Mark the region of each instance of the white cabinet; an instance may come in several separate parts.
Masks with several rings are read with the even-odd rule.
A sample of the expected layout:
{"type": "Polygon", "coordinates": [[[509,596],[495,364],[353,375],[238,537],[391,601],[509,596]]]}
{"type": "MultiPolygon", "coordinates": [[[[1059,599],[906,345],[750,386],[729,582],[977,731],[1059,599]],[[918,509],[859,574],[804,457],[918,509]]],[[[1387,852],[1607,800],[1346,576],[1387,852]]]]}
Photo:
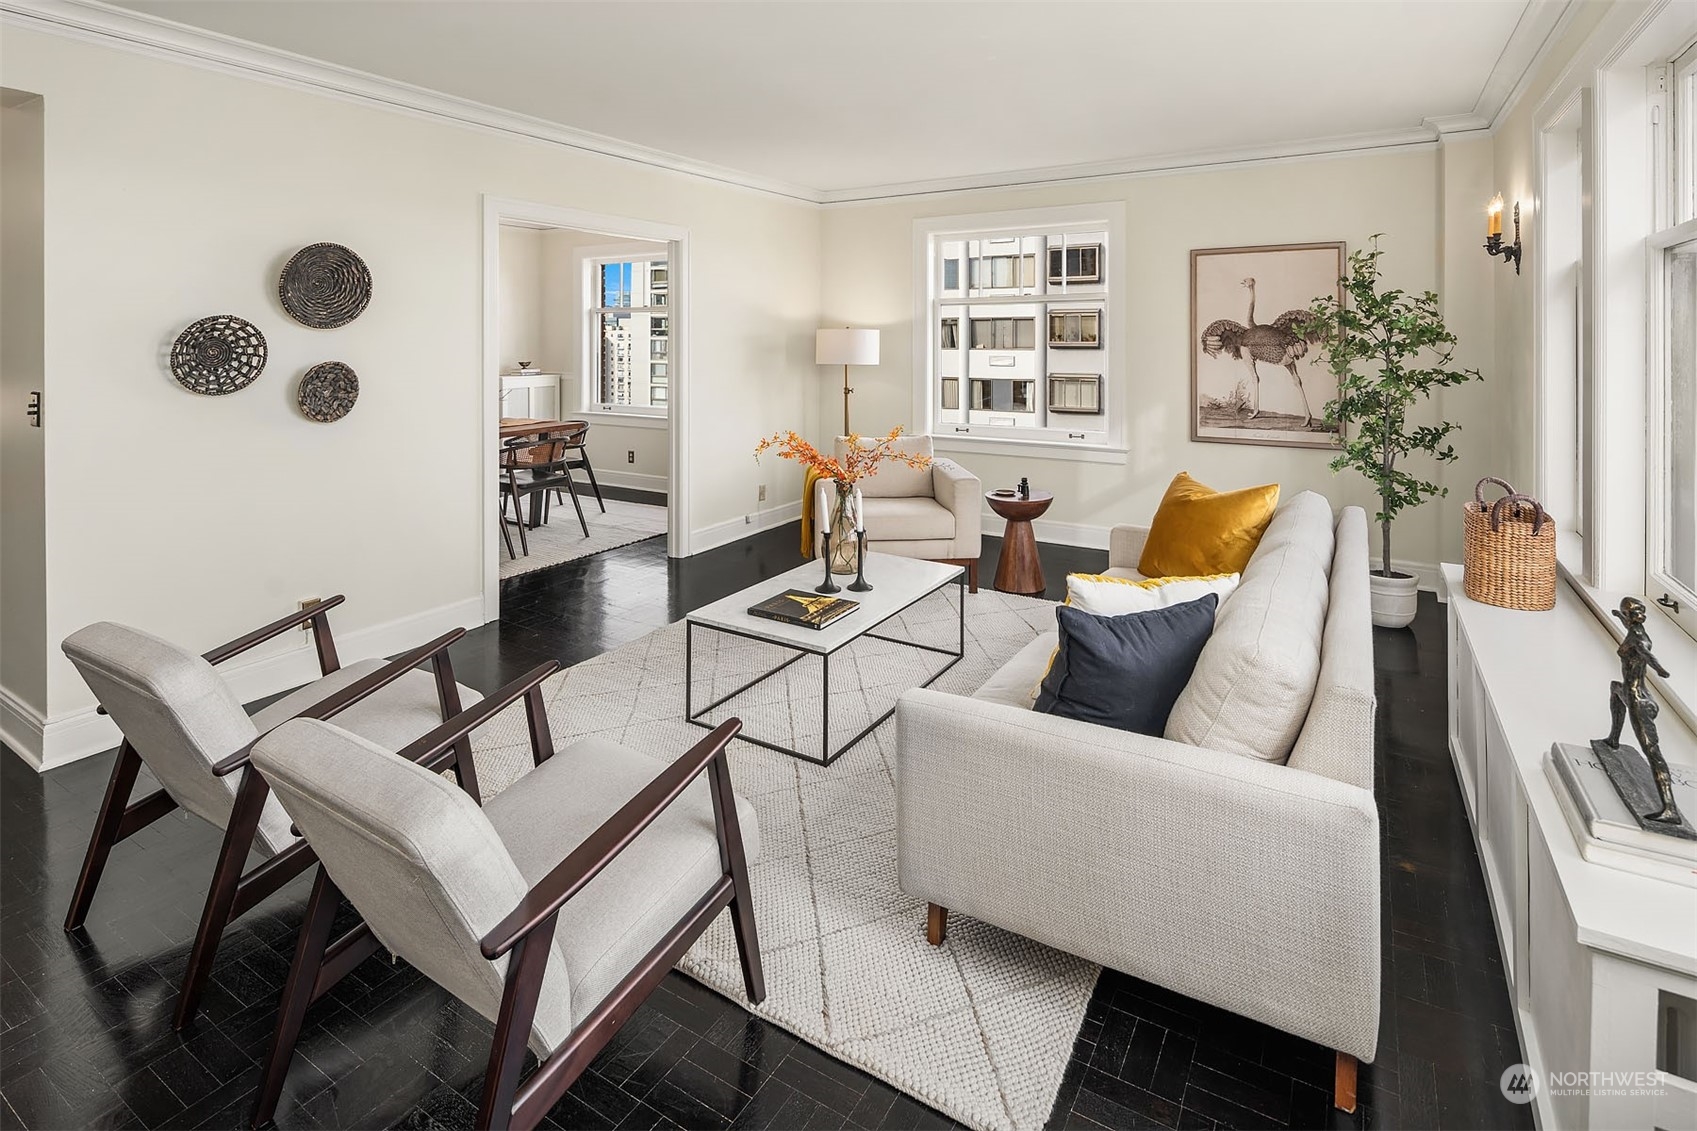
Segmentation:
{"type": "MultiPolygon", "coordinates": [[[[1536,1076],[1535,1112],[1540,1129],[1627,1128],[1697,1131],[1697,1081],[1689,1049],[1678,1051],[1682,1073],[1666,1075],[1670,1047],[1697,1041],[1697,889],[1592,863],[1581,857],[1542,764],[1553,742],[1582,743],[1607,731],[1607,684],[1620,676],[1612,637],[1565,584],[1551,612],[1518,612],[1472,602],[1463,595],[1460,567],[1442,568],[1449,591],[1449,735],[1451,751],[1486,880],[1524,1057],[1536,1076]]],[[[1671,710],[1659,717],[1664,750],[1674,763],[1697,763],[1697,740],[1671,710]]]]}
{"type": "Polygon", "coordinates": [[[560,419],[563,406],[561,396],[562,374],[536,374],[510,375],[500,376],[501,418],[554,420],[560,419]]]}

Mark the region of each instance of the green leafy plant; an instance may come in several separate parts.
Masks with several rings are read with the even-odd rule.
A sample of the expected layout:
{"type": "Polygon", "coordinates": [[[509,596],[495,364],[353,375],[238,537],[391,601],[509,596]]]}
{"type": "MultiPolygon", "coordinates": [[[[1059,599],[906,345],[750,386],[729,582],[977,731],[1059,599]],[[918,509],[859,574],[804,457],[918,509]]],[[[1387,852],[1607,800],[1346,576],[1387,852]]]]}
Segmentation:
{"type": "Polygon", "coordinates": [[[1340,426],[1342,450],[1330,464],[1334,472],[1353,468],[1375,485],[1381,506],[1375,517],[1382,530],[1381,577],[1395,576],[1391,568],[1391,526],[1398,514],[1431,498],[1447,495],[1447,488],[1416,476],[1400,464],[1409,456],[1424,456],[1442,464],[1458,458],[1448,437],[1461,426],[1455,423],[1417,424],[1408,419],[1410,411],[1436,389],[1482,379],[1477,369],[1451,368],[1457,338],[1444,326],[1435,292],[1412,293],[1397,289],[1381,289],[1379,235],[1374,235],[1369,250],[1351,254],[1343,284],[1344,302],[1331,295],[1313,301],[1308,329],[1320,338],[1320,355],[1339,383],[1337,397],[1325,406],[1326,417],[1340,426]]]}

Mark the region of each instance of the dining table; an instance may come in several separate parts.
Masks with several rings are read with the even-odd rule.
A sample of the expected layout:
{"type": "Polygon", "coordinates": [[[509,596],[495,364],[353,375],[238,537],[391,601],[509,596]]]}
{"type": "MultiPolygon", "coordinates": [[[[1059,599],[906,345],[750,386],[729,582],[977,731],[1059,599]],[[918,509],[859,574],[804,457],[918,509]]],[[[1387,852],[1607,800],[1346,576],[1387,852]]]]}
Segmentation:
{"type": "MultiPolygon", "coordinates": [[[[501,418],[499,422],[499,436],[501,441],[544,434],[563,429],[571,422],[554,419],[514,418],[501,418]]],[[[535,529],[542,525],[542,518],[545,502],[543,493],[532,494],[526,524],[528,528],[535,529]]],[[[519,453],[518,462],[523,463],[528,462],[528,451],[519,453]]]]}

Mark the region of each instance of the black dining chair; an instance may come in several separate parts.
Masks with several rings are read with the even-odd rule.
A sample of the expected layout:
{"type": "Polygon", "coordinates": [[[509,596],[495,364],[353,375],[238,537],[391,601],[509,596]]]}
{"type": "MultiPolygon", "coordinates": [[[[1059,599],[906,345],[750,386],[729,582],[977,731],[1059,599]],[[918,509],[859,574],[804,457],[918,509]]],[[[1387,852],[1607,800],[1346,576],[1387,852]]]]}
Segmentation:
{"type": "MultiPolygon", "coordinates": [[[[585,538],[590,534],[571,472],[579,463],[570,450],[568,437],[575,430],[569,426],[562,429],[532,437],[519,437],[504,442],[501,452],[501,486],[504,506],[509,500],[513,505],[523,554],[528,555],[527,529],[547,521],[550,493],[563,487],[570,496],[585,538]],[[530,498],[530,513],[527,521],[524,502],[530,498]]],[[[502,533],[506,536],[506,521],[503,513],[502,533]]]]}

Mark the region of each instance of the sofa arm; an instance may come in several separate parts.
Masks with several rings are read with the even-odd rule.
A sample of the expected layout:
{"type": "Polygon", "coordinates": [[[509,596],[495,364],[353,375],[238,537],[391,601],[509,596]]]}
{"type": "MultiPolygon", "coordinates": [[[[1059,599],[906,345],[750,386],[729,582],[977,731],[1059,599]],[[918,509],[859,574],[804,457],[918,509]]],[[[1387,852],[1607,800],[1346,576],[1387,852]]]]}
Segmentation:
{"type": "Polygon", "coordinates": [[[953,513],[955,524],[955,557],[976,559],[981,554],[981,540],[983,499],[980,479],[955,461],[943,458],[934,458],[931,466],[933,495],[938,502],[953,513]]]}
{"type": "Polygon", "coordinates": [[[1370,792],[1325,777],[1234,755],[927,690],[902,694],[897,707],[897,820],[899,885],[912,895],[1369,1060],[1376,1049],[1380,987],[1379,818],[1370,792]]]}
{"type": "Polygon", "coordinates": [[[1125,568],[1136,570],[1149,533],[1149,527],[1121,524],[1113,527],[1110,532],[1109,561],[1109,568],[1125,568]]]}

